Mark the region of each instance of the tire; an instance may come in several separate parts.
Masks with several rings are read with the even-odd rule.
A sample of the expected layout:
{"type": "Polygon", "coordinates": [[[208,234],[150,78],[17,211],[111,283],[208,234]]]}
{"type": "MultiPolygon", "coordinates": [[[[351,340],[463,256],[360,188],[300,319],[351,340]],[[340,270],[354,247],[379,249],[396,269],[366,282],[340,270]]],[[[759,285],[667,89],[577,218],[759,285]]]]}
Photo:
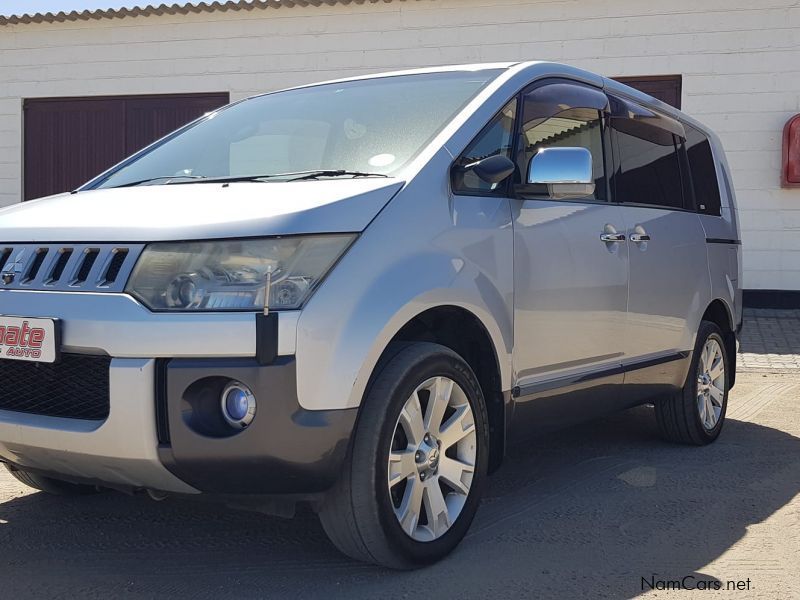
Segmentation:
{"type": "Polygon", "coordinates": [[[324,529],[336,547],[351,558],[397,569],[411,569],[437,562],[453,550],[464,537],[476,513],[485,483],[488,463],[489,436],[488,419],[483,394],[474,373],[461,357],[446,347],[431,343],[405,343],[391,345],[385,354],[388,358],[377,367],[363,402],[347,459],[338,482],[327,495],[319,514],[324,529]],[[413,510],[402,510],[419,500],[418,519],[413,519],[413,510]],[[440,428],[435,425],[440,410],[443,415],[440,428]],[[439,515],[434,520],[427,517],[428,512],[439,515]],[[449,485],[457,478],[461,485],[449,485]],[[449,399],[434,403],[433,398],[449,399]],[[459,429],[448,429],[457,422],[459,429]],[[419,411],[414,419],[413,406],[419,411]],[[469,474],[469,462],[475,470],[469,474]],[[406,515],[402,526],[400,514],[406,515]],[[447,505],[438,501],[446,498],[447,505]]]}
{"type": "Polygon", "coordinates": [[[706,445],[717,439],[724,424],[731,378],[730,362],[722,332],[714,322],[702,321],[700,325],[688,375],[684,386],[679,392],[655,402],[655,414],[659,430],[663,438],[671,442],[693,445],[706,445]],[[704,352],[707,344],[711,344],[719,356],[725,371],[708,385],[708,379],[701,381],[707,370],[703,368],[704,352]],[[709,392],[699,396],[707,388],[709,392]],[[706,399],[710,404],[703,407],[706,399]],[[714,416],[706,420],[707,415],[714,416]],[[720,385],[724,386],[720,393],[720,385]]]}
{"type": "Polygon", "coordinates": [[[78,496],[96,494],[102,490],[94,486],[76,484],[28,472],[6,464],[6,468],[12,476],[22,483],[30,487],[47,493],[52,495],[65,496],[78,496]]]}

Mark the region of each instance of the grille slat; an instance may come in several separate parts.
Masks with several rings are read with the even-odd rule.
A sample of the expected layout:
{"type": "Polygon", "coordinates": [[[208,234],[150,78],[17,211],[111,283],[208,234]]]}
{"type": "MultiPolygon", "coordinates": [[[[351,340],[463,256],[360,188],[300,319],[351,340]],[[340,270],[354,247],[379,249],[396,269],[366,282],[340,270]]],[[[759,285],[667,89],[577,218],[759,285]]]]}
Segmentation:
{"type": "Polygon", "coordinates": [[[61,278],[69,260],[73,252],[72,248],[63,248],[59,250],[59,254],[47,282],[50,284],[58,282],[61,278]]]}
{"type": "Polygon", "coordinates": [[[0,289],[53,290],[79,292],[119,292],[123,291],[128,278],[145,244],[24,244],[4,243],[0,242],[0,289]]]}
{"type": "Polygon", "coordinates": [[[59,363],[41,363],[0,359],[0,380],[3,384],[0,394],[0,410],[4,410],[49,416],[89,420],[105,420],[109,414],[109,375],[111,357],[71,354],[63,354],[59,363]]]}
{"type": "Polygon", "coordinates": [[[38,248],[35,253],[33,260],[28,270],[23,283],[28,283],[35,280],[43,262],[49,252],[49,248],[38,248]]]}
{"type": "Polygon", "coordinates": [[[0,251],[0,270],[2,270],[9,258],[14,248],[3,248],[0,251]]]}
{"type": "Polygon", "coordinates": [[[128,253],[127,248],[121,248],[113,250],[113,256],[105,272],[104,279],[104,283],[109,284],[115,282],[119,274],[121,268],[124,263],[128,253]]]}
{"type": "Polygon", "coordinates": [[[84,257],[71,285],[77,285],[86,281],[97,258],[100,250],[96,248],[87,248],[84,252],[84,257]]]}

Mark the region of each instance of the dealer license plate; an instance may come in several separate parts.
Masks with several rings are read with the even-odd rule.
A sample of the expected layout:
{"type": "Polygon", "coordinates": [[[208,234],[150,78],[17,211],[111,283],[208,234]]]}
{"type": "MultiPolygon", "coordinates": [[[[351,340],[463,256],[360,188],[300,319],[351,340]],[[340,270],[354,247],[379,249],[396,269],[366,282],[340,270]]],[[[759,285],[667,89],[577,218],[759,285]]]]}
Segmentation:
{"type": "Polygon", "coordinates": [[[59,353],[59,323],[57,319],[8,316],[0,316],[0,359],[5,359],[52,363],[58,359],[59,353]]]}

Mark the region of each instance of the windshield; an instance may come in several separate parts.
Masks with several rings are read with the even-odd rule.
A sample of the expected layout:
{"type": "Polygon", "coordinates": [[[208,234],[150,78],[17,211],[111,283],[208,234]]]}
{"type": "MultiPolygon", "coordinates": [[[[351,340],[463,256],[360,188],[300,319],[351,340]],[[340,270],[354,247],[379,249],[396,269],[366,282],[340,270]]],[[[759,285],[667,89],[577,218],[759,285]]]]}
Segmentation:
{"type": "Polygon", "coordinates": [[[204,178],[246,178],[319,171],[345,171],[334,175],[395,174],[421,151],[440,130],[483,88],[501,72],[496,69],[395,76],[321,85],[265,95],[247,100],[208,116],[182,132],[156,146],[132,162],[119,168],[91,187],[102,188],[129,185],[200,181],[204,178]]]}

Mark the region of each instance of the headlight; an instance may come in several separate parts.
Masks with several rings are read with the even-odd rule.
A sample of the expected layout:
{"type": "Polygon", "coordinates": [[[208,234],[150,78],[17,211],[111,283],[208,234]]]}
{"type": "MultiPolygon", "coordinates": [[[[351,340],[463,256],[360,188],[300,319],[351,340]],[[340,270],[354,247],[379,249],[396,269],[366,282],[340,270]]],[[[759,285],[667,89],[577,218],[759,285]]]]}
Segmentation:
{"type": "Polygon", "coordinates": [[[266,284],[269,272],[271,281],[269,309],[298,309],[331,267],[354,239],[354,235],[319,235],[313,236],[196,242],[158,243],[148,245],[139,259],[128,283],[126,291],[139,299],[152,310],[206,310],[259,310],[264,307],[266,284]]]}

